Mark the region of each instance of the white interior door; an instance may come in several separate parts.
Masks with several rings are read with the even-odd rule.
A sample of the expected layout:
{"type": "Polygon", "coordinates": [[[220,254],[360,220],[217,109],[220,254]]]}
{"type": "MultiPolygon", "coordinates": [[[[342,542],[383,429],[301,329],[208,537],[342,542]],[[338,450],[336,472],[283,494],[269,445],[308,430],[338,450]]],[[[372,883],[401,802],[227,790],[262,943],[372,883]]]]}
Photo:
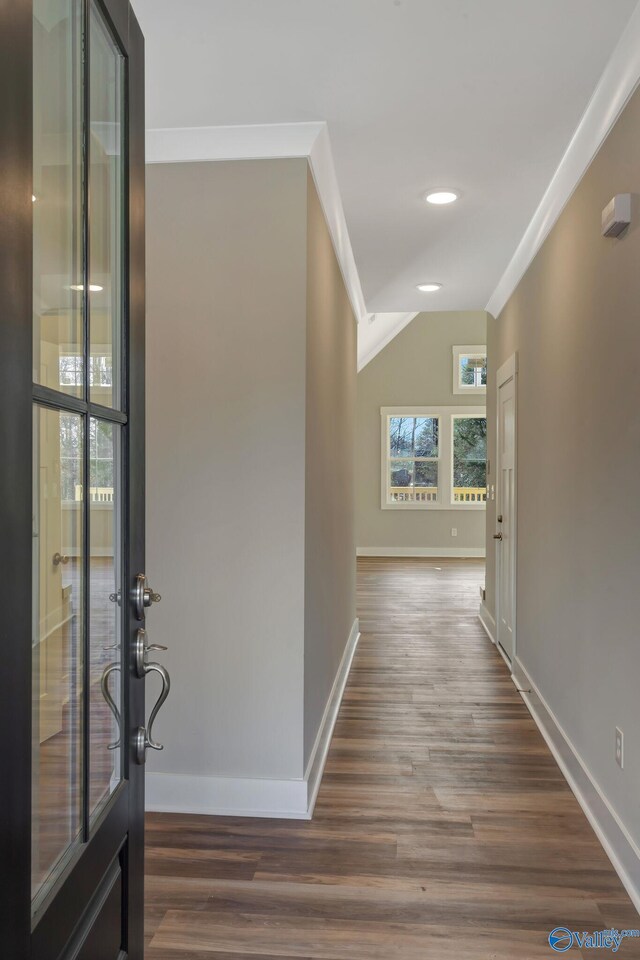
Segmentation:
{"type": "Polygon", "coordinates": [[[512,660],[515,650],[516,531],[516,383],[515,362],[502,367],[503,376],[498,375],[498,416],[497,449],[498,480],[496,546],[497,582],[497,640],[507,657],[512,660]]]}

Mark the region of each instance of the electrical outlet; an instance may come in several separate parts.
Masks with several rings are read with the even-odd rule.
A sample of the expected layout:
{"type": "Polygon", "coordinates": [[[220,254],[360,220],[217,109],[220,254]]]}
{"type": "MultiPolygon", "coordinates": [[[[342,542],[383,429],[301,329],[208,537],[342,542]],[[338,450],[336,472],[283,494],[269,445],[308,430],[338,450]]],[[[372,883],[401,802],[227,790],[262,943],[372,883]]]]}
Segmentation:
{"type": "Polygon", "coordinates": [[[457,537],[457,528],[453,527],[451,529],[451,536],[453,537],[457,537]]]}
{"type": "Polygon", "coordinates": [[[620,728],[616,727],[615,736],[615,754],[616,762],[620,768],[624,768],[624,736],[623,732],[620,728]]]}

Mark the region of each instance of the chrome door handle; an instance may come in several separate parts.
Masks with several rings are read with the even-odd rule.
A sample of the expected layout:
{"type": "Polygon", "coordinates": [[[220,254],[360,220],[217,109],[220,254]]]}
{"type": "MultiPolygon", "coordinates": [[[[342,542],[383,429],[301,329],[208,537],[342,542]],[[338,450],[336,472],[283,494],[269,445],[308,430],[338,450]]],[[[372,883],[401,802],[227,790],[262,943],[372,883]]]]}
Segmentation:
{"type": "MultiPolygon", "coordinates": [[[[102,674],[101,681],[101,689],[103,696],[111,711],[116,721],[119,732],[121,722],[119,710],[108,688],[108,681],[112,672],[120,669],[120,664],[115,662],[106,666],[102,674]]],[[[108,750],[116,750],[120,745],[121,735],[119,735],[117,741],[107,745],[108,750]]]]}
{"type": "Polygon", "coordinates": [[[497,533],[493,535],[493,539],[496,540],[500,541],[504,538],[503,537],[502,533],[497,533]]]}
{"type": "Polygon", "coordinates": [[[158,673],[162,679],[162,688],[159,696],[151,712],[147,729],[143,726],[139,727],[134,736],[134,752],[136,763],[145,764],[147,748],[160,751],[164,749],[164,745],[154,742],[152,735],[153,724],[158,713],[167,698],[170,688],[170,678],[166,668],[156,662],[145,664],[145,674],[152,672],[158,673]]]}
{"type": "Polygon", "coordinates": [[[144,612],[145,608],[150,607],[152,603],[160,602],[161,598],[160,594],[153,591],[147,584],[146,574],[140,573],[136,577],[136,582],[133,591],[133,600],[136,616],[139,621],[144,619],[144,612]]]}
{"type": "Polygon", "coordinates": [[[168,647],[158,644],[149,644],[147,641],[147,632],[142,628],[138,629],[134,643],[134,665],[136,674],[138,678],[143,678],[148,671],[149,664],[147,660],[147,654],[151,651],[166,651],[168,647]]]}

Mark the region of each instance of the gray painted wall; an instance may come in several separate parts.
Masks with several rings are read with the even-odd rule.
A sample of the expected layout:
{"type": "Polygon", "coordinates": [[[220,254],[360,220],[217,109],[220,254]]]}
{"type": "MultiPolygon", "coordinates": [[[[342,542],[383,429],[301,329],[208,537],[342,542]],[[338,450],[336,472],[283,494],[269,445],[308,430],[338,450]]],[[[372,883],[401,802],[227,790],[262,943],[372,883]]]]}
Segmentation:
{"type": "Polygon", "coordinates": [[[355,614],[352,490],[355,387],[355,325],[315,191],[309,188],[306,159],[155,165],[148,167],[147,515],[149,578],[164,600],[149,613],[149,639],[170,646],[162,657],[172,676],[172,691],[157,721],[157,738],[166,744],[164,753],[148,757],[150,771],[201,776],[284,780],[301,778],[355,614]]]}
{"type": "Polygon", "coordinates": [[[166,772],[287,779],[302,776],[305,466],[306,164],[305,160],[151,165],[147,173],[148,302],[147,373],[148,575],[164,601],[149,613],[150,638],[170,646],[163,659],[172,674],[172,691],[157,722],[158,738],[166,744],[164,754],[149,758],[150,769],[166,772]]]}
{"type": "Polygon", "coordinates": [[[354,449],[357,354],[356,332],[357,327],[312,177],[308,175],[307,277],[306,490],[305,532],[304,754],[306,768],[326,705],[355,617],[355,580],[354,449]]]}
{"type": "MultiPolygon", "coordinates": [[[[637,684],[640,675],[639,600],[640,568],[640,419],[638,361],[640,354],[640,208],[640,93],[634,95],[498,320],[489,322],[490,357],[493,371],[517,349],[519,361],[518,406],[518,519],[517,654],[611,805],[638,844],[640,840],[640,732],[637,684]],[[626,235],[617,240],[600,237],[600,212],[615,193],[633,193],[633,222],[626,235]],[[616,725],[625,731],[625,770],[616,765],[614,751],[616,725]]],[[[494,613],[495,588],[493,575],[487,577],[487,604],[494,613]]],[[[489,539],[488,575],[494,570],[493,540],[489,539]]],[[[487,514],[489,536],[494,531],[493,514],[487,514]]]]}
{"type": "Polygon", "coordinates": [[[452,346],[482,344],[486,342],[486,314],[482,312],[432,312],[420,314],[358,374],[357,392],[356,467],[356,538],[358,548],[430,548],[437,549],[468,548],[483,549],[485,542],[485,518],[483,510],[381,510],[381,429],[380,408],[386,406],[462,405],[477,406],[485,404],[485,396],[453,394],[452,346]],[[451,527],[457,528],[458,538],[451,537],[451,527]]]}

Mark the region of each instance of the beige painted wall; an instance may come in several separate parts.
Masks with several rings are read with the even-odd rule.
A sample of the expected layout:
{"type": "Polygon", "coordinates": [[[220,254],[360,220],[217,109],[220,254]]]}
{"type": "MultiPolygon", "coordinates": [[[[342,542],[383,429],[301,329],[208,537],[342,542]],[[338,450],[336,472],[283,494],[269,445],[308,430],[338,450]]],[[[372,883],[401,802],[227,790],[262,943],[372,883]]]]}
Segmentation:
{"type": "Polygon", "coordinates": [[[484,396],[453,394],[452,345],[484,344],[486,335],[486,314],[482,312],[433,312],[420,314],[358,374],[357,394],[356,465],[356,536],[358,548],[482,549],[485,543],[485,516],[483,510],[382,510],[381,505],[381,427],[380,408],[384,406],[464,405],[475,406],[484,404],[484,396]],[[456,538],[451,536],[452,526],[459,532],[456,538]]]}
{"type": "Polygon", "coordinates": [[[304,743],[305,768],[309,759],[323,714],[355,617],[355,581],[354,450],[357,355],[356,324],[312,177],[308,173],[307,268],[306,467],[305,552],[304,743]]]}
{"type": "Polygon", "coordinates": [[[157,734],[166,750],[148,759],[151,772],[251,780],[301,780],[355,616],[353,489],[356,357],[355,322],[305,159],[157,165],[148,167],[148,335],[147,339],[148,427],[148,576],[164,599],[149,615],[150,639],[170,646],[162,658],[173,676],[171,693],[157,721],[157,734]]]}
{"type": "MultiPolygon", "coordinates": [[[[498,320],[488,324],[492,371],[517,349],[519,361],[518,406],[518,527],[517,654],[611,805],[638,845],[640,841],[640,749],[637,681],[640,674],[639,609],[640,559],[640,420],[638,360],[640,353],[640,93],[634,95],[498,320]],[[600,234],[600,212],[615,193],[633,193],[633,224],[621,239],[603,239],[600,234]],[[614,752],[615,726],[625,731],[625,770],[616,765],[614,752]]],[[[494,611],[494,577],[487,580],[489,610],[494,611]]],[[[493,543],[490,539],[489,572],[494,566],[493,543]]],[[[488,515],[488,533],[493,533],[493,517],[488,515]]]]}
{"type": "Polygon", "coordinates": [[[147,170],[147,385],[148,571],[151,582],[164,598],[149,614],[150,638],[170,646],[163,658],[172,675],[172,691],[156,723],[158,738],[166,744],[163,754],[148,758],[150,769],[173,773],[278,778],[301,777],[303,768],[303,663],[305,470],[306,161],[301,160],[152,165],[147,170]]]}

